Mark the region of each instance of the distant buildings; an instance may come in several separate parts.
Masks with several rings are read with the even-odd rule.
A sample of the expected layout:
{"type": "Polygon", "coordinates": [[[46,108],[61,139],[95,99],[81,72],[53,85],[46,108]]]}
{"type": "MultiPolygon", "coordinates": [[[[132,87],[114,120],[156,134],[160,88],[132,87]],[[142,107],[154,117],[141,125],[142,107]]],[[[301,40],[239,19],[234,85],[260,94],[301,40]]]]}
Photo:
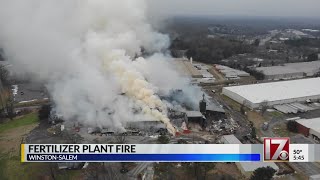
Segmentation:
{"type": "Polygon", "coordinates": [[[176,63],[178,70],[181,74],[192,77],[193,78],[203,78],[203,76],[199,70],[195,67],[193,65],[188,59],[180,58],[176,58],[174,62],[176,63]]]}
{"type": "Polygon", "coordinates": [[[268,106],[272,106],[281,104],[285,104],[297,102],[302,102],[308,100],[316,100],[320,99],[320,78],[309,78],[311,79],[306,79],[286,81],[266,83],[249,85],[228,87],[223,87],[222,93],[235,101],[248,107],[253,109],[255,108],[259,108],[261,104],[266,102],[268,106]]]}
{"type": "Polygon", "coordinates": [[[319,71],[320,73],[320,61],[313,61],[311,62],[289,63],[282,65],[284,66],[259,67],[255,69],[265,75],[265,79],[270,80],[290,79],[300,78],[305,77],[310,77],[316,75],[319,71]]]}
{"type": "Polygon", "coordinates": [[[187,76],[192,78],[192,83],[199,84],[209,84],[214,83],[216,79],[214,77],[208,70],[209,68],[207,65],[194,63],[192,61],[185,58],[178,58],[174,59],[174,61],[175,64],[177,69],[182,75],[187,76]]]}
{"type": "Polygon", "coordinates": [[[215,67],[220,73],[224,74],[225,78],[233,80],[231,79],[239,79],[241,77],[246,77],[250,76],[250,74],[246,72],[239,70],[231,68],[226,66],[220,65],[214,65],[214,69],[215,67]]]}

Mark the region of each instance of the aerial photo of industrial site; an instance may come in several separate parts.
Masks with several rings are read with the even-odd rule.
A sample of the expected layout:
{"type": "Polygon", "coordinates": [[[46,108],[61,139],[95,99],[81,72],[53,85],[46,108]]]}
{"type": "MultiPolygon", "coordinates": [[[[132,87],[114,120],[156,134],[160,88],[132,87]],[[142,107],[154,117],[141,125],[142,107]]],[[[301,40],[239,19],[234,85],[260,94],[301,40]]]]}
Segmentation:
{"type": "Polygon", "coordinates": [[[60,180],[136,180],[273,180],[320,180],[320,162],[216,162],[212,163],[196,162],[96,162],[20,163],[20,144],[194,144],[263,144],[263,137],[289,137],[292,144],[320,144],[320,0],[243,0],[239,1],[211,0],[76,0],[59,1],[54,0],[0,0],[0,179],[60,180]]]}

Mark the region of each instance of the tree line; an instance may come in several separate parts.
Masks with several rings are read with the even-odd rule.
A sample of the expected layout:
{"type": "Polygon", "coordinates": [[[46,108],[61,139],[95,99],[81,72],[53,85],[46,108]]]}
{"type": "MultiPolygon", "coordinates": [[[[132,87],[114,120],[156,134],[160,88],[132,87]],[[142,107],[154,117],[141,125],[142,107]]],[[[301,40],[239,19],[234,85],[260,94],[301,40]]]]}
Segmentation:
{"type": "Polygon", "coordinates": [[[205,36],[195,36],[197,37],[178,38],[173,41],[171,47],[170,46],[171,51],[180,50],[187,50],[186,55],[189,59],[191,57],[198,61],[206,63],[217,63],[224,59],[225,59],[237,54],[251,53],[255,50],[254,45],[250,45],[238,40],[225,38],[221,37],[209,38],[205,36]]]}
{"type": "Polygon", "coordinates": [[[0,122],[4,120],[6,118],[10,118],[11,120],[14,116],[14,109],[13,105],[14,101],[10,88],[11,84],[9,80],[9,73],[7,69],[2,65],[0,65],[0,122]]]}

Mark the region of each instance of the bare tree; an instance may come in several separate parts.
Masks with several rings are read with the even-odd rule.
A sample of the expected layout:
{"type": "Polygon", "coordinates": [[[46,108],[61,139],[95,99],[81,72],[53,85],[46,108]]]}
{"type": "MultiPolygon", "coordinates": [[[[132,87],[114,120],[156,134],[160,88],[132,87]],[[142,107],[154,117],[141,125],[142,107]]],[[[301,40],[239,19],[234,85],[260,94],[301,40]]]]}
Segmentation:
{"type": "Polygon", "coordinates": [[[244,116],[246,113],[246,107],[250,107],[250,102],[248,100],[244,100],[242,104],[241,103],[240,111],[244,116]]]}
{"type": "Polygon", "coordinates": [[[0,84],[0,88],[6,87],[10,84],[9,81],[9,73],[7,69],[6,69],[4,65],[0,65],[0,82],[1,80],[0,84]]]}
{"type": "Polygon", "coordinates": [[[9,88],[10,84],[9,77],[9,73],[7,69],[6,69],[4,65],[0,65],[0,104],[1,102],[0,111],[0,116],[4,117],[7,116],[11,119],[14,117],[13,98],[9,88]]]}
{"type": "Polygon", "coordinates": [[[14,100],[12,96],[13,95],[9,95],[9,96],[6,103],[6,110],[8,118],[12,119],[11,120],[13,119],[15,115],[14,108],[14,100]]]}
{"type": "Polygon", "coordinates": [[[266,101],[261,102],[259,106],[260,111],[262,116],[263,116],[268,108],[268,101],[264,100],[266,101]]]}

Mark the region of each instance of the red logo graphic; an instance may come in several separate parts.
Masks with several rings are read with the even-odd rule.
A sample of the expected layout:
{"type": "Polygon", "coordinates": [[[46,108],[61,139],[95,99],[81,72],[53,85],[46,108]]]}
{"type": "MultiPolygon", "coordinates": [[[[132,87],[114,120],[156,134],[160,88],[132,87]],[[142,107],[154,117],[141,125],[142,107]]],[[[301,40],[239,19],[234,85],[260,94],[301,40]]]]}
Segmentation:
{"type": "Polygon", "coordinates": [[[264,161],[289,161],[289,149],[290,139],[288,138],[265,138],[264,141],[264,161]]]}

